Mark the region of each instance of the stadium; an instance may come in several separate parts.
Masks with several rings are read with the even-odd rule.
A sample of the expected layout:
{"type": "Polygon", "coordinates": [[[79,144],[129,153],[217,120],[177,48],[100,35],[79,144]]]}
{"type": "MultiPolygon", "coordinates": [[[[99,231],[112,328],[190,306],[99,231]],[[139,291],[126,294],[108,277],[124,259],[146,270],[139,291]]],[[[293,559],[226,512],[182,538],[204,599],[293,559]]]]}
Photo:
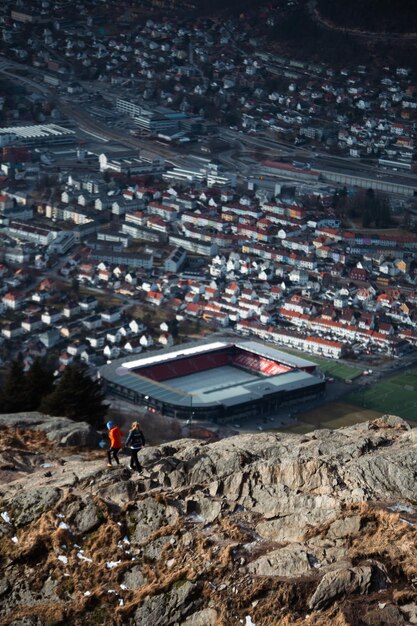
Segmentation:
{"type": "Polygon", "coordinates": [[[189,343],[141,356],[115,360],[100,368],[100,376],[105,382],[108,392],[145,407],[151,411],[157,411],[164,415],[183,419],[200,418],[214,421],[233,420],[249,417],[262,417],[276,412],[281,406],[319,397],[325,391],[325,380],[315,363],[285,353],[255,341],[219,340],[212,342],[203,341],[189,343]]]}

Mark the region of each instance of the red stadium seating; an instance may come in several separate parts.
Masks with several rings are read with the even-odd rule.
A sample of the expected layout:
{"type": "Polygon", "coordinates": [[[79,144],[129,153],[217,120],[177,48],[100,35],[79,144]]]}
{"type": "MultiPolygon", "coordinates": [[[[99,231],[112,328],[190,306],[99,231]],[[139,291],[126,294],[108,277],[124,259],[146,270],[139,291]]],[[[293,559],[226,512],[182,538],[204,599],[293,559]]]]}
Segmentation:
{"type": "Polygon", "coordinates": [[[186,357],[178,357],[170,361],[137,369],[135,373],[148,378],[160,382],[228,365],[232,365],[253,372],[260,373],[265,376],[272,376],[289,371],[291,368],[282,364],[253,353],[233,347],[217,351],[204,353],[186,357]]]}
{"type": "Polygon", "coordinates": [[[289,371],[291,368],[261,356],[244,351],[239,351],[233,360],[233,365],[249,370],[254,370],[263,374],[266,376],[272,376],[289,371]]]}
{"type": "Polygon", "coordinates": [[[228,350],[223,350],[211,353],[201,354],[190,357],[183,357],[157,365],[146,367],[136,370],[136,373],[159,382],[200,372],[230,364],[231,357],[228,350]]]}

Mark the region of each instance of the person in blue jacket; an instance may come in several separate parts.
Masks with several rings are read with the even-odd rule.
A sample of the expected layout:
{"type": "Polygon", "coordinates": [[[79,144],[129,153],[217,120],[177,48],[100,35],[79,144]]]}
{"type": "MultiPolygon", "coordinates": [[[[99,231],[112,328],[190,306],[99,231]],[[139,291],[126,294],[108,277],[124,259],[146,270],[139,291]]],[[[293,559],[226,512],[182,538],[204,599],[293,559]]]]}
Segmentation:
{"type": "Polygon", "coordinates": [[[138,458],[138,454],[139,452],[145,444],[145,438],[141,429],[139,422],[136,421],[132,423],[132,426],[125,443],[125,446],[130,448],[131,453],[130,464],[130,469],[134,471],[141,472],[142,468],[138,458]]]}

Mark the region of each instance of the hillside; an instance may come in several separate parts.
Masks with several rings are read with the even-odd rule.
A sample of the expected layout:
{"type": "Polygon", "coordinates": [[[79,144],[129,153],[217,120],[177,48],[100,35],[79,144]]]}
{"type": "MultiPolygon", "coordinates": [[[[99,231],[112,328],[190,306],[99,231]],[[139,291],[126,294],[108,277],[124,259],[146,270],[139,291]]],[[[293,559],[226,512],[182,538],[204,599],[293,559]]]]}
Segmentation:
{"type": "Polygon", "coordinates": [[[386,33],[404,33],[417,31],[417,19],[416,6],[414,0],[379,0],[376,9],[375,0],[352,0],[348,3],[331,0],[318,0],[318,6],[320,13],[324,18],[329,19],[337,25],[343,28],[355,28],[361,30],[386,33]]]}
{"type": "Polygon", "coordinates": [[[35,414],[23,416],[24,429],[19,428],[19,416],[14,416],[13,428],[5,426],[11,418],[0,417],[0,548],[2,573],[0,587],[0,626],[90,625],[235,626],[294,626],[309,625],[360,626],[417,624],[417,548],[415,486],[417,432],[400,419],[390,416],[337,431],[320,430],[303,436],[267,433],[241,435],[209,444],[185,439],[142,450],[145,474],[132,476],[126,467],[106,469],[102,451],[67,447],[87,440],[67,439],[65,421],[51,428],[47,418],[35,414]],[[37,424],[35,432],[27,428],[31,418],[37,424]]]}

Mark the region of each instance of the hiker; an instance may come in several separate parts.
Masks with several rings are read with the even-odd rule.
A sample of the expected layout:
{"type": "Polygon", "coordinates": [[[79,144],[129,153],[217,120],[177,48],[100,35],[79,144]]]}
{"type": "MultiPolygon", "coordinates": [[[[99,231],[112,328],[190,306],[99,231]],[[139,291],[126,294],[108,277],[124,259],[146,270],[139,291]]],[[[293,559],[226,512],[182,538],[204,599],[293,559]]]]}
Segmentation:
{"type": "Polygon", "coordinates": [[[126,447],[130,447],[131,454],[130,463],[130,469],[134,471],[141,472],[142,468],[138,458],[138,453],[145,444],[145,438],[141,430],[140,425],[137,421],[132,423],[131,431],[130,429],[127,439],[125,443],[126,447]]]}
{"type": "Polygon", "coordinates": [[[122,446],[122,432],[118,426],[111,421],[107,422],[107,428],[109,432],[110,443],[110,447],[107,452],[108,458],[108,467],[112,467],[112,454],[117,465],[120,465],[118,454],[122,446]]]}

